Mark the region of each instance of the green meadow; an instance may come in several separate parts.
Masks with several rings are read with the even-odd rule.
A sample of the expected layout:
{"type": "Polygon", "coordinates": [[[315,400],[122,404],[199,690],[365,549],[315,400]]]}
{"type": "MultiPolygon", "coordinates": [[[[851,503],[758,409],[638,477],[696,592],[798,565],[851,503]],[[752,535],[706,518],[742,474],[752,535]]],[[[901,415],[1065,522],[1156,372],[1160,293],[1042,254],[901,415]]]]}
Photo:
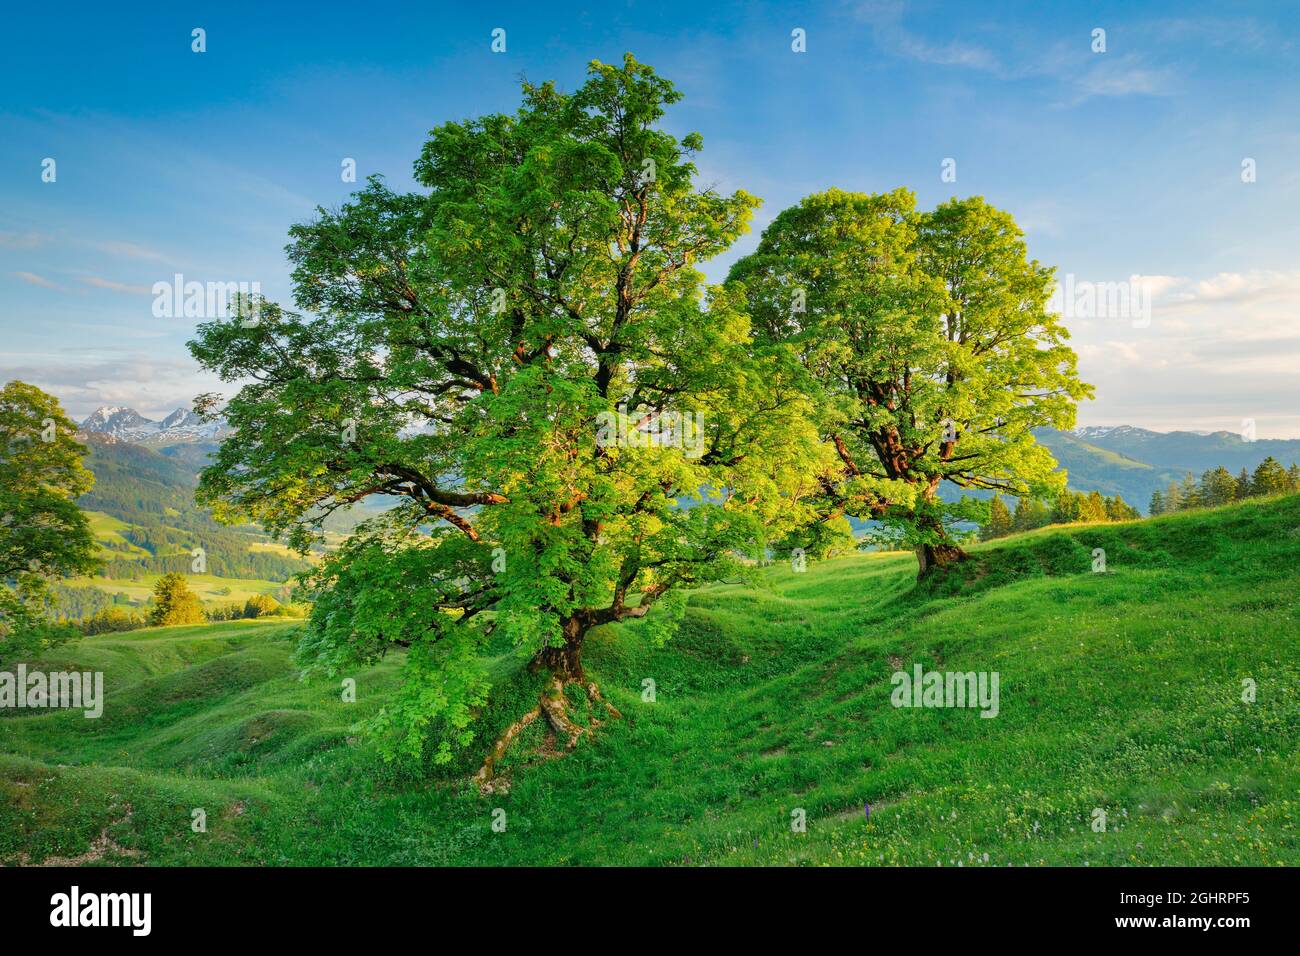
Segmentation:
{"type": "MultiPolygon", "coordinates": [[[[242,603],[255,594],[273,594],[285,588],[285,583],[259,579],[246,579],[216,576],[209,574],[186,574],[186,585],[208,606],[232,603],[242,603]]],[[[155,585],[162,574],[146,574],[137,579],[101,577],[70,578],[67,582],[72,587],[93,587],[110,594],[124,594],[133,602],[142,606],[148,603],[153,594],[155,585]]]]}
{"type": "Polygon", "coordinates": [[[489,742],[536,700],[538,680],[510,647],[493,648],[493,701],[474,726],[479,738],[447,768],[386,764],[360,726],[396,688],[400,659],[356,673],[357,702],[344,703],[338,679],[300,680],[290,658],[300,621],[243,621],[92,637],[56,649],[29,667],[103,671],[108,696],[101,720],[77,712],[0,711],[0,864],[70,862],[107,865],[548,865],[1297,865],[1300,861],[1300,680],[1296,567],[1300,552],[1300,496],[1119,524],[1054,527],[980,546],[956,571],[917,586],[912,554],[868,554],[810,565],[804,574],[779,565],[763,570],[761,585],[723,584],[695,591],[676,637],[659,649],[642,640],[636,622],[597,630],[589,639],[584,663],[622,718],[576,700],[576,714],[603,721],[562,756],[536,720],[516,741],[501,766],[509,791],[481,794],[468,779],[489,742]],[[894,708],[890,675],[918,664],[926,670],[999,673],[999,714],[988,720],[975,708],[894,708]],[[196,808],[206,815],[206,833],[191,829],[196,808]]]}

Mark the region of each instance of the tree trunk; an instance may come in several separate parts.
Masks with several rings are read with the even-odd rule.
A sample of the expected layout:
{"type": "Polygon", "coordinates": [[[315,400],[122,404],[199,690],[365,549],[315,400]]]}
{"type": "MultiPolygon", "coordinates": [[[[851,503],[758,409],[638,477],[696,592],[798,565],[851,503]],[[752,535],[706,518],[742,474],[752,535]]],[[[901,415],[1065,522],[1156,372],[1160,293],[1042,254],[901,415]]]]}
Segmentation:
{"type": "Polygon", "coordinates": [[[590,625],[578,614],[566,620],[562,626],[565,642],[563,646],[545,646],[535,656],[531,665],[534,670],[546,669],[562,681],[581,681],[585,677],[581,661],[581,653],[583,640],[590,625]]]}
{"type": "Polygon", "coordinates": [[[570,705],[565,692],[565,686],[576,683],[584,686],[590,705],[603,704],[611,717],[620,718],[622,714],[603,697],[597,685],[586,680],[581,661],[582,644],[587,631],[595,625],[595,615],[589,611],[576,613],[562,624],[563,646],[541,648],[529,664],[533,671],[547,670],[550,678],[541,692],[537,706],[508,728],[498,741],[474,778],[483,792],[508,790],[508,781],[495,780],[495,766],[521,732],[540,716],[567,750],[573,749],[582,735],[591,732],[602,724],[593,716],[586,727],[578,724],[569,718],[570,705]]]}
{"type": "Polygon", "coordinates": [[[935,570],[958,562],[967,559],[968,555],[958,546],[949,542],[919,545],[916,550],[919,565],[918,578],[923,578],[935,570]]]}
{"type": "Polygon", "coordinates": [[[962,549],[948,538],[942,524],[936,519],[930,519],[922,522],[922,528],[936,536],[937,540],[918,545],[916,551],[918,562],[918,580],[922,579],[937,570],[952,565],[969,557],[962,549]]]}

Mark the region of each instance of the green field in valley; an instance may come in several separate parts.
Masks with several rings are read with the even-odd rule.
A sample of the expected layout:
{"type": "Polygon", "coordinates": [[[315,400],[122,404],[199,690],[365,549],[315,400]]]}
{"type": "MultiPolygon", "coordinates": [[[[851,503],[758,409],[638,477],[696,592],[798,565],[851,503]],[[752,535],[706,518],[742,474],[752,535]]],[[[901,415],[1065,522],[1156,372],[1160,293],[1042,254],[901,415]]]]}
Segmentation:
{"type": "MultiPolygon", "coordinates": [[[[242,603],[255,594],[273,594],[285,588],[285,583],[265,580],[231,578],[202,574],[186,574],[186,583],[205,605],[218,605],[228,603],[242,603]]],[[[110,595],[119,593],[126,594],[131,601],[144,605],[152,596],[155,583],[161,575],[149,574],[138,579],[97,577],[68,579],[67,584],[71,587],[94,587],[110,595]]]]}

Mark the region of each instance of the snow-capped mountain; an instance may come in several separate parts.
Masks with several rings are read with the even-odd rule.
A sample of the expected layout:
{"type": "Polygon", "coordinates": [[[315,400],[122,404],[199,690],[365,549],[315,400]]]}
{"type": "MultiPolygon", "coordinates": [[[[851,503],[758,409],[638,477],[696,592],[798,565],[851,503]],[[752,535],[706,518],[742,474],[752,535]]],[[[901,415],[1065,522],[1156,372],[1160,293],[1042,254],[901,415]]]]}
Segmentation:
{"type": "Polygon", "coordinates": [[[81,423],[80,428],[83,432],[108,435],[118,440],[147,445],[161,445],[198,442],[217,441],[229,431],[223,422],[205,422],[190,409],[178,408],[159,422],[145,418],[133,409],[124,407],[105,406],[97,409],[81,423]]]}
{"type": "Polygon", "coordinates": [[[189,410],[178,408],[163,419],[161,423],[161,429],[168,429],[183,424],[191,422],[198,424],[201,423],[197,415],[189,410]]]}
{"type": "Polygon", "coordinates": [[[1111,434],[1118,435],[1133,433],[1145,433],[1147,430],[1125,425],[1118,426],[1088,426],[1075,428],[1071,434],[1084,440],[1104,437],[1111,434]]]}
{"type": "Polygon", "coordinates": [[[99,408],[83,421],[80,427],[82,431],[112,433],[156,425],[138,414],[135,410],[126,407],[104,406],[99,408]]]}

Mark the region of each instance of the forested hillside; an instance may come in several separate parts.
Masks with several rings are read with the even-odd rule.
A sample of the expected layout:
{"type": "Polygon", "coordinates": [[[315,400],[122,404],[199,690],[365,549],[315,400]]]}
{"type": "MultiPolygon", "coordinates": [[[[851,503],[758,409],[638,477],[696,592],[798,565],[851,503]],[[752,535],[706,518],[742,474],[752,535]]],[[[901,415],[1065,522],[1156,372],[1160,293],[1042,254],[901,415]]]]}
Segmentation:
{"type": "Polygon", "coordinates": [[[1171,482],[1182,482],[1190,473],[1197,477],[1222,465],[1234,473],[1244,468],[1252,471],[1270,455],[1286,467],[1300,460],[1300,441],[1264,439],[1249,442],[1241,435],[1222,431],[1206,434],[1182,431],[1163,433],[1130,426],[1109,428],[1093,427],[1064,432],[1039,428],[1034,437],[1051,451],[1060,466],[1068,471],[1070,489],[1084,492],[1097,491],[1106,496],[1120,495],[1145,513],[1154,491],[1164,491],[1171,482]]]}
{"type": "Polygon", "coordinates": [[[93,490],[79,501],[86,510],[107,515],[113,522],[100,522],[96,530],[105,563],[103,578],[139,580],[154,575],[192,570],[193,550],[202,549],[207,572],[217,577],[248,578],[283,581],[307,566],[307,562],[283,549],[268,544],[269,538],[252,525],[228,527],[219,524],[192,500],[196,477],[191,465],[145,447],[91,435],[87,441],[90,453],[85,460],[97,479],[93,490]]]}

